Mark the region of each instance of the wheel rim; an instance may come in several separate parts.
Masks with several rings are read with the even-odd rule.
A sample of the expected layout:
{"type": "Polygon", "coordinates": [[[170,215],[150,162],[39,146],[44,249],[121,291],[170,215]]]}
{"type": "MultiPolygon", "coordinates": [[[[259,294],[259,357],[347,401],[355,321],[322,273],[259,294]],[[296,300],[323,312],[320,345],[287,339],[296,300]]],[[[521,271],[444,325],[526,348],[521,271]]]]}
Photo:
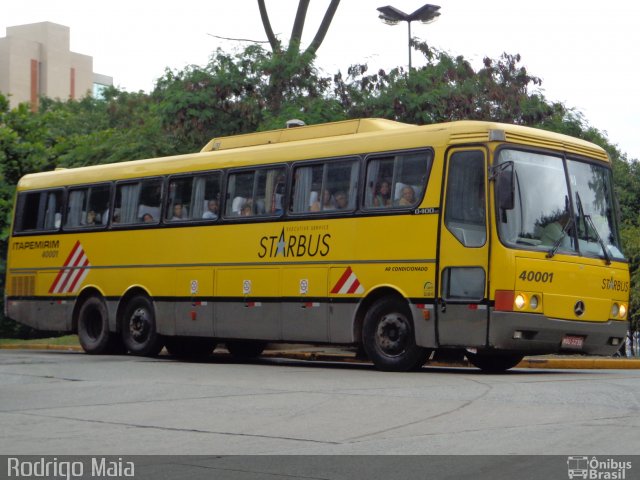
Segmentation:
{"type": "Polygon", "coordinates": [[[406,348],[409,337],[409,324],[406,318],[403,314],[394,311],[383,316],[377,326],[375,337],[376,344],[382,353],[388,356],[394,357],[403,354],[406,348]]]}
{"type": "Polygon", "coordinates": [[[150,314],[148,310],[142,307],[141,307],[134,310],[129,320],[129,332],[132,339],[138,343],[144,343],[148,336],[151,324],[150,314]]]}

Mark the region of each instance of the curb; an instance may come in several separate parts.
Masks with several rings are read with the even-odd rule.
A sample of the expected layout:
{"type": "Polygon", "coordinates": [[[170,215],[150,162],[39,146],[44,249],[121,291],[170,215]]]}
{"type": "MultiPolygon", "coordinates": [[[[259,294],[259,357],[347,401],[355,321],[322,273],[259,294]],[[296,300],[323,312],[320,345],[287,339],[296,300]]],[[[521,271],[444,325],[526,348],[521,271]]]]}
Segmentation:
{"type": "MultiPolygon", "coordinates": [[[[640,359],[592,358],[538,358],[533,357],[523,359],[520,363],[512,368],[545,369],[640,369],[640,359]]],[[[330,354],[319,352],[312,352],[277,351],[273,352],[266,352],[261,356],[273,358],[287,358],[311,361],[326,361],[356,363],[364,363],[371,364],[367,359],[358,359],[353,356],[338,354],[330,354]]],[[[433,361],[425,363],[426,367],[468,367],[475,368],[465,360],[464,361],[452,363],[433,361]]]]}
{"type": "Polygon", "coordinates": [[[83,350],[81,346],[67,345],[60,345],[38,344],[23,345],[15,344],[7,344],[5,345],[0,345],[0,349],[15,350],[42,350],[65,351],[73,351],[82,352],[83,350]]]}
{"type": "MultiPolygon", "coordinates": [[[[640,359],[610,358],[601,358],[597,357],[587,358],[547,358],[525,357],[515,368],[542,369],[640,369],[640,359]]],[[[361,363],[370,364],[369,360],[357,358],[353,355],[337,353],[315,352],[307,352],[291,350],[278,351],[274,350],[263,353],[262,358],[283,358],[297,360],[354,363],[361,363]]],[[[0,349],[15,350],[39,350],[83,352],[81,346],[39,344],[25,345],[10,345],[0,345],[0,349]]],[[[472,367],[468,362],[448,363],[435,361],[426,363],[425,366],[438,367],[472,367]]]]}
{"type": "Polygon", "coordinates": [[[640,369],[640,359],[610,358],[569,358],[565,359],[557,358],[542,359],[530,358],[526,358],[514,368],[565,369],[640,369]]]}

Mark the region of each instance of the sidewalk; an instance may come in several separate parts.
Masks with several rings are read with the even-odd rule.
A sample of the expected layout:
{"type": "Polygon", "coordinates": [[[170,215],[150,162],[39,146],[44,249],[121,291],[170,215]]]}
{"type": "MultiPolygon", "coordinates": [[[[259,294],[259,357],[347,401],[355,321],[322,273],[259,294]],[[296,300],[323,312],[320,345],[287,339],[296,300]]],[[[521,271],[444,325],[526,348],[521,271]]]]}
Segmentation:
{"type": "MultiPolygon", "coordinates": [[[[633,359],[589,356],[590,357],[547,355],[539,356],[525,357],[515,368],[546,369],[640,369],[640,358],[633,359]]],[[[275,344],[269,349],[265,350],[261,357],[270,358],[284,358],[307,361],[341,362],[354,363],[369,363],[369,361],[356,358],[356,354],[340,347],[324,346],[320,347],[309,345],[275,344]]],[[[45,343],[41,344],[21,345],[0,345],[0,349],[23,350],[46,350],[82,352],[82,348],[77,346],[51,345],[45,343]]],[[[471,366],[466,360],[462,362],[450,363],[434,361],[427,362],[426,366],[451,367],[467,367],[471,366]]],[[[228,355],[224,349],[218,349],[215,355],[228,355]]]]}

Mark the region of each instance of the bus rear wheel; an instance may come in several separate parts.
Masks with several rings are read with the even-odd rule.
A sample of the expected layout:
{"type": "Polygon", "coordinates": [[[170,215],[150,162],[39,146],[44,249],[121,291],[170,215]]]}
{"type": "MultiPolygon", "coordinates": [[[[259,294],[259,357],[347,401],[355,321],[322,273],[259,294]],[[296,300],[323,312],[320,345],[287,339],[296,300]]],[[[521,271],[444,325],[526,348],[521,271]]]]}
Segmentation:
{"type": "Polygon", "coordinates": [[[78,315],[78,336],[80,344],[85,352],[91,354],[102,354],[117,353],[118,348],[121,344],[119,337],[115,334],[109,331],[107,308],[102,299],[96,296],[91,296],[84,301],[79,310],[78,315]]]}
{"type": "Polygon", "coordinates": [[[407,303],[398,297],[385,297],[376,301],[366,313],[364,321],[362,342],[367,355],[378,369],[386,371],[410,371],[421,367],[427,361],[430,351],[415,344],[415,333],[411,316],[407,303]]]}
{"type": "Polygon", "coordinates": [[[163,348],[163,339],[157,332],[156,328],[154,308],[150,299],[145,296],[135,296],[127,303],[122,320],[121,330],[123,343],[127,350],[134,355],[151,356],[157,355],[163,348]]]}
{"type": "Polygon", "coordinates": [[[227,341],[225,345],[230,354],[235,358],[243,360],[256,358],[260,356],[266,347],[267,342],[261,341],[227,341]]]}
{"type": "Polygon", "coordinates": [[[522,355],[509,353],[487,352],[472,353],[466,352],[465,354],[469,362],[476,367],[487,373],[502,373],[516,366],[525,357],[522,355]]]}

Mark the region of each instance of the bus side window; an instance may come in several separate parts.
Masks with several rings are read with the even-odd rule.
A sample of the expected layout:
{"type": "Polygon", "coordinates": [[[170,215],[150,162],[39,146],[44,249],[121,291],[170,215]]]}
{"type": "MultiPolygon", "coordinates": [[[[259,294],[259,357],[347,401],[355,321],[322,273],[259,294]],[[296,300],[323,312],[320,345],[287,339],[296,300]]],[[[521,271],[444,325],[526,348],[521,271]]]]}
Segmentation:
{"type": "Polygon", "coordinates": [[[281,215],[283,211],[284,194],[286,185],[286,171],[283,166],[276,168],[265,168],[247,172],[240,172],[229,175],[227,190],[227,204],[225,216],[229,217],[266,216],[281,215]]]}
{"type": "Polygon", "coordinates": [[[127,224],[136,224],[140,223],[157,224],[160,218],[162,185],[161,179],[156,178],[135,182],[118,184],[116,192],[116,201],[112,223],[127,224]]]}
{"type": "Polygon", "coordinates": [[[54,190],[52,191],[23,192],[18,195],[18,202],[16,210],[15,229],[17,233],[21,232],[54,231],[59,229],[61,225],[62,213],[62,206],[63,190],[54,190]]]}
{"type": "Polygon", "coordinates": [[[107,224],[103,219],[108,217],[108,212],[110,196],[110,184],[104,184],[72,189],[71,189],[68,196],[67,203],[67,212],[65,224],[65,228],[90,228],[107,224]]]}
{"type": "Polygon", "coordinates": [[[221,172],[216,172],[207,174],[189,175],[169,178],[168,200],[164,215],[165,221],[171,222],[184,221],[214,220],[218,218],[221,186],[221,172]]]}
{"type": "Polygon", "coordinates": [[[414,207],[421,199],[425,190],[433,154],[429,151],[402,153],[391,156],[378,157],[370,160],[367,165],[367,171],[364,207],[373,209],[394,207],[414,207]]]}
{"type": "Polygon", "coordinates": [[[319,212],[346,210],[350,211],[356,209],[356,203],[358,183],[359,161],[348,159],[350,160],[333,160],[307,166],[297,167],[294,171],[294,182],[291,200],[291,212],[296,213],[319,212]]]}

